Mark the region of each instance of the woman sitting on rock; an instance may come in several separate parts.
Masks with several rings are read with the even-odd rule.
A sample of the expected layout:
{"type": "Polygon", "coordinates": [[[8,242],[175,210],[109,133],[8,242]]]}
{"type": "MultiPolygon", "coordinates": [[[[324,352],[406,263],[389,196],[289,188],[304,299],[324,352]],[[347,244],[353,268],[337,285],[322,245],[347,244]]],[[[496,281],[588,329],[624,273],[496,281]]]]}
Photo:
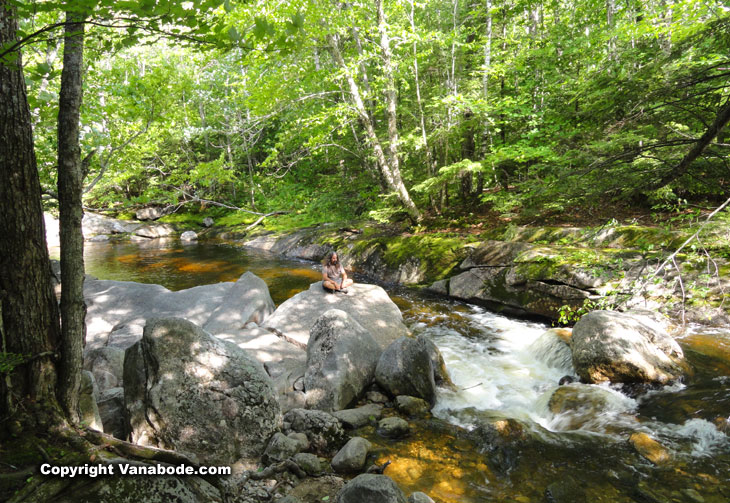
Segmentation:
{"type": "Polygon", "coordinates": [[[347,287],[351,286],[354,283],[352,279],[348,278],[346,273],[338,258],[337,253],[333,251],[328,254],[326,258],[322,269],[323,275],[323,288],[330,293],[340,292],[344,294],[348,293],[347,287]]]}

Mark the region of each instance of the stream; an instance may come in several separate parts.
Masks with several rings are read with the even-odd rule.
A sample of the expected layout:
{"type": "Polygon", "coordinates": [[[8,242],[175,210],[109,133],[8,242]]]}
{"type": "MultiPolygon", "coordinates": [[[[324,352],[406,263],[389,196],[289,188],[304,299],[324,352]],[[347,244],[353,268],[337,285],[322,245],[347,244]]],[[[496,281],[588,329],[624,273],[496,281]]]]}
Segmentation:
{"type": "MultiPolygon", "coordinates": [[[[730,439],[727,434],[730,417],[730,328],[712,331],[693,326],[679,341],[695,373],[683,383],[643,392],[618,386],[571,384],[559,387],[557,382],[564,376],[575,376],[567,346],[548,330],[550,325],[505,317],[476,306],[432,296],[410,289],[383,285],[404,314],[406,324],[414,334],[424,334],[440,348],[458,392],[440,390],[432,417],[412,421],[412,435],[401,442],[382,439],[368,426],[357,433],[373,441],[377,461],[392,460],[387,472],[407,493],[420,489],[440,502],[725,502],[730,501],[730,439]],[[669,454],[669,461],[655,464],[638,454],[628,437],[643,432],[659,442],[669,454]],[[481,425],[503,419],[504,424],[516,425],[514,441],[495,445],[481,425]]],[[[99,278],[162,284],[173,291],[221,281],[234,281],[247,269],[265,280],[277,305],[321,278],[317,265],[225,244],[202,243],[182,244],[177,240],[159,240],[139,243],[121,242],[85,243],[86,272],[99,278]]]]}

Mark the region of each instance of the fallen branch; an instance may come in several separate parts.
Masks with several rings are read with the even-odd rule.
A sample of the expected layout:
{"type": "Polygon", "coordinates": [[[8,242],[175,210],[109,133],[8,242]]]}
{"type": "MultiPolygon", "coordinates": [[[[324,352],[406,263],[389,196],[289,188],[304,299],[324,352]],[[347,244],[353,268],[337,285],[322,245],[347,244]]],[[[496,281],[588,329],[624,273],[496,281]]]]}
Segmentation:
{"type": "Polygon", "coordinates": [[[244,233],[252,229],[261,223],[265,218],[270,216],[283,214],[287,214],[290,212],[282,211],[276,211],[261,215],[261,217],[251,224],[244,229],[244,233]]]}
{"type": "MultiPolygon", "coordinates": [[[[700,226],[695,233],[688,238],[670,255],[655,269],[653,273],[644,278],[638,287],[638,294],[644,293],[649,282],[656,277],[665,269],[668,264],[672,263],[677,271],[680,286],[682,293],[682,310],[683,326],[685,323],[685,310],[684,308],[686,297],[680,269],[676,261],[677,255],[688,245],[694,240],[699,241],[699,236],[711,219],[730,204],[730,197],[725,202],[715,209],[705,220],[700,226]]],[[[718,275],[719,278],[719,270],[718,275]]]]}
{"type": "Polygon", "coordinates": [[[296,340],[288,336],[279,330],[275,328],[269,327],[263,327],[265,328],[274,334],[278,337],[295,346],[301,349],[307,350],[307,345],[296,340]]]}
{"type": "Polygon", "coordinates": [[[705,220],[695,233],[691,236],[661,264],[658,267],[653,274],[652,274],[646,279],[645,283],[652,279],[671,262],[673,262],[677,254],[691,242],[696,239],[704,228],[714,216],[730,204],[730,198],[712,212],[705,220]]]}

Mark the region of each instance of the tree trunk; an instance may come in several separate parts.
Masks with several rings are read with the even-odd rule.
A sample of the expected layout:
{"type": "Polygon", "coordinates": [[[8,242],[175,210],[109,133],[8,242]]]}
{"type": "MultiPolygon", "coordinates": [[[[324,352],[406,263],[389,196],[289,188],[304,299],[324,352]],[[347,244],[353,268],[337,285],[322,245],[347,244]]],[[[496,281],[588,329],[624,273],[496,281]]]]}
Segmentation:
{"type": "MultiPolygon", "coordinates": [[[[24,404],[59,410],[55,395],[56,369],[52,356],[59,342],[60,334],[57,302],[53,291],[41,201],[41,191],[33,142],[30,111],[28,105],[20,55],[17,51],[15,61],[0,64],[0,174],[0,332],[2,336],[2,352],[20,354],[30,359],[15,368],[8,379],[0,385],[2,396],[0,411],[2,416],[13,413],[20,401],[31,400],[24,404]]],[[[17,21],[14,8],[8,0],[0,0],[0,46],[16,42],[17,21]]]]}
{"type": "Polygon", "coordinates": [[[67,12],[66,18],[63,65],[59,103],[58,124],[58,188],[60,212],[61,273],[62,289],[61,300],[62,332],[61,357],[58,388],[59,400],[70,420],[74,423],[78,422],[78,398],[81,380],[82,352],[85,335],[85,320],[86,308],[83,295],[84,265],[81,223],[83,215],[82,199],[83,187],[83,175],[80,156],[79,133],[80,109],[82,101],[82,86],[84,29],[83,16],[67,12]]]}
{"type": "Polygon", "coordinates": [[[436,173],[436,164],[429,146],[425,123],[425,115],[423,109],[420,86],[417,44],[415,38],[416,34],[415,17],[415,8],[413,0],[409,0],[411,9],[409,20],[414,38],[413,47],[413,56],[414,60],[413,65],[415,85],[417,103],[419,114],[421,134],[424,149],[426,155],[427,171],[429,176],[434,176],[436,173]]]}
{"type": "Polygon", "coordinates": [[[329,43],[334,60],[343,71],[349,86],[351,97],[359,118],[366,132],[367,137],[373,151],[379,170],[389,189],[396,193],[401,203],[411,219],[416,222],[422,219],[420,212],[411,198],[401,178],[399,166],[390,164],[380,141],[377,136],[374,125],[371,120],[362,98],[359,87],[343,58],[339,48],[338,36],[329,36],[329,43]]]}
{"type": "Polygon", "coordinates": [[[677,179],[686,173],[691,163],[699,157],[705,149],[730,121],[730,98],[728,98],[720,108],[713,122],[690,150],[673,169],[645,188],[645,190],[654,190],[660,188],[677,179]]]}

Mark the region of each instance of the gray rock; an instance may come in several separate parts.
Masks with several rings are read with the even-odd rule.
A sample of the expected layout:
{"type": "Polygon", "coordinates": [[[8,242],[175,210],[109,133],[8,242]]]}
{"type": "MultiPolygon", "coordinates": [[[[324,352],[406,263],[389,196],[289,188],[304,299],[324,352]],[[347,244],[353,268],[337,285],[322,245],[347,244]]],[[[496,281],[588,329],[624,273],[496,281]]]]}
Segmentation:
{"type": "Polygon", "coordinates": [[[421,344],[422,344],[428,353],[431,359],[434,372],[434,378],[436,385],[448,388],[456,391],[456,387],[453,383],[447,371],[445,361],[438,347],[429,339],[425,335],[420,335],[415,339],[421,344]]]}
{"type": "Polygon", "coordinates": [[[372,445],[369,441],[361,437],[352,437],[337,453],[332,460],[331,464],[334,471],[338,473],[355,473],[360,472],[364,469],[368,453],[372,445]]]}
{"type": "MultiPolygon", "coordinates": [[[[297,348],[299,353],[296,358],[288,357],[284,357],[277,361],[268,361],[264,363],[264,367],[273,380],[274,386],[279,398],[280,406],[283,414],[295,408],[304,408],[306,404],[306,396],[301,390],[297,389],[299,383],[302,383],[303,389],[303,379],[306,368],[306,355],[303,350],[297,348]]],[[[283,357],[287,352],[279,351],[278,354],[283,357]]],[[[276,342],[281,343],[281,338],[276,342]]],[[[270,344],[270,348],[275,346],[270,344]]]]}
{"type": "Polygon", "coordinates": [[[264,452],[262,459],[267,465],[283,461],[294,455],[299,451],[300,443],[293,439],[277,431],[271,438],[264,452]]]}
{"type": "Polygon", "coordinates": [[[331,412],[345,408],[360,396],[373,379],[377,362],[381,351],[373,336],[345,312],[337,309],[331,309],[323,314],[313,325],[307,348],[307,367],[304,377],[307,407],[331,412]]]}
{"type": "Polygon", "coordinates": [[[100,391],[123,386],[123,374],[124,350],[118,347],[106,346],[108,347],[94,348],[84,352],[83,368],[92,372],[100,391]]]}
{"type": "Polygon", "coordinates": [[[344,443],[346,438],[345,433],[339,420],[330,414],[323,411],[302,409],[292,409],[285,414],[283,419],[286,433],[294,432],[305,433],[310,443],[310,449],[316,454],[326,456],[333,452],[337,451],[344,443]]]}
{"type": "Polygon", "coordinates": [[[154,239],[164,237],[172,236],[176,234],[176,229],[172,226],[168,224],[155,224],[151,225],[146,225],[137,229],[134,231],[135,235],[141,237],[150,239],[154,239]]]}
{"type": "Polygon", "coordinates": [[[346,427],[352,429],[356,429],[369,424],[379,419],[382,415],[383,406],[379,404],[368,404],[363,406],[352,409],[347,409],[334,412],[333,415],[346,427]]]}
{"type": "Polygon", "coordinates": [[[135,216],[138,220],[146,221],[147,220],[157,220],[163,216],[163,212],[161,208],[157,207],[149,207],[145,208],[142,208],[136,211],[135,216]]]}
{"type": "Polygon", "coordinates": [[[398,417],[389,417],[380,420],[378,423],[378,433],[387,438],[396,439],[406,437],[410,432],[408,422],[398,417]]]}
{"type": "Polygon", "coordinates": [[[210,315],[203,328],[213,335],[232,330],[241,329],[249,322],[254,322],[260,325],[269,316],[274,312],[275,306],[265,282],[251,272],[245,272],[229,290],[225,299],[210,315]]]}
{"type": "Polygon", "coordinates": [[[313,476],[318,475],[322,473],[322,468],[320,460],[316,455],[308,453],[299,453],[293,456],[293,460],[303,471],[309,475],[313,476]]]}
{"type": "Polygon", "coordinates": [[[286,435],[291,439],[297,442],[299,451],[307,451],[310,447],[310,443],[305,433],[293,432],[286,435]]]}
{"type": "Polygon", "coordinates": [[[111,388],[101,392],[97,404],[102,424],[103,424],[104,432],[123,440],[127,438],[128,428],[126,417],[126,410],[124,400],[124,389],[120,387],[115,388],[111,388]]]}
{"type": "Polygon", "coordinates": [[[363,503],[367,502],[388,503],[406,503],[405,496],[392,479],[384,475],[368,474],[361,474],[350,481],[343,487],[337,495],[336,503],[363,503]]]}
{"type": "Polygon", "coordinates": [[[426,494],[422,492],[417,491],[410,494],[407,501],[409,503],[435,503],[433,499],[426,494]]]}
{"type": "Polygon", "coordinates": [[[449,295],[449,282],[448,278],[443,280],[439,280],[435,282],[427,288],[427,290],[441,295],[449,295]]]}
{"type": "Polygon", "coordinates": [[[331,250],[331,246],[312,243],[310,244],[299,246],[285,252],[285,256],[306,260],[314,261],[318,262],[324,259],[327,253],[331,250]]]}
{"type": "Polygon", "coordinates": [[[398,411],[411,417],[423,416],[430,411],[430,406],[425,400],[415,397],[400,395],[395,398],[395,404],[398,411]]]}
{"type": "Polygon", "coordinates": [[[204,227],[209,228],[213,226],[215,222],[214,222],[213,218],[209,217],[207,217],[203,219],[202,224],[204,227]]]}
{"type": "MultiPolygon", "coordinates": [[[[109,332],[105,347],[119,349],[124,351],[142,338],[144,327],[144,323],[123,323],[114,327],[111,332],[109,332]]],[[[122,377],[120,374],[119,379],[121,383],[122,377]]],[[[89,351],[91,351],[92,347],[89,347],[89,351]]]]}
{"type": "Polygon", "coordinates": [[[81,422],[94,430],[103,431],[103,424],[99,412],[97,404],[99,397],[99,392],[93,375],[91,372],[84,370],[81,375],[81,387],[79,393],[79,397],[78,410],[81,422]]]}
{"type": "Polygon", "coordinates": [[[433,404],[435,400],[435,384],[432,360],[424,344],[420,341],[406,337],[401,337],[384,350],[377,364],[375,375],[376,382],[392,396],[407,395],[422,398],[433,404]]]}
{"type": "Polygon", "coordinates": [[[88,241],[93,242],[106,242],[110,239],[108,235],[104,234],[100,234],[92,237],[88,239],[88,241]]]}
{"type": "Polygon", "coordinates": [[[182,233],[180,236],[181,241],[186,242],[197,241],[198,239],[198,234],[193,231],[188,230],[182,233]]]}
{"type": "MultiPolygon", "coordinates": [[[[87,306],[86,324],[87,328],[86,349],[111,345],[124,349],[141,338],[142,328],[149,318],[173,317],[184,318],[200,326],[205,325],[214,314],[217,319],[211,321],[211,328],[223,325],[226,317],[243,317],[247,312],[249,318],[260,318],[274,306],[269,301],[268,289],[261,291],[262,285],[249,273],[244,273],[237,283],[227,282],[200,286],[173,292],[159,285],[130,282],[87,279],[84,283],[84,295],[87,306]],[[256,307],[236,306],[242,295],[256,303],[256,307]],[[256,292],[245,292],[246,285],[256,292]]],[[[259,338],[261,334],[236,331],[229,336],[240,340],[233,341],[238,345],[259,338]]],[[[277,343],[268,339],[257,345],[262,348],[277,343]]],[[[230,320],[235,327],[235,319],[230,320]]],[[[265,334],[275,338],[273,334],[265,334]]]]}
{"type": "Polygon", "coordinates": [[[465,270],[477,267],[502,267],[511,266],[516,258],[525,251],[534,247],[534,245],[518,242],[509,242],[488,240],[483,242],[477,247],[472,249],[471,253],[460,265],[460,269],[465,270]]]}
{"type": "Polygon", "coordinates": [[[332,294],[324,291],[320,281],[310,285],[309,290],[300,293],[289,299],[279,306],[271,317],[266,320],[263,326],[279,332],[303,344],[307,344],[312,326],[322,313],[330,309],[338,309],[344,311],[374,337],[382,350],[399,337],[408,335],[408,329],[404,326],[401,312],[380,286],[357,283],[349,289],[349,294],[332,294]]]}
{"type": "Polygon", "coordinates": [[[681,348],[656,320],[640,314],[621,313],[610,311],[593,311],[583,316],[573,329],[571,343],[573,365],[581,379],[587,382],[633,382],[666,383],[680,378],[687,368],[681,348]]]}
{"type": "Polygon", "coordinates": [[[171,449],[194,456],[203,463],[218,464],[231,464],[239,460],[255,462],[265,449],[267,439],[278,429],[280,422],[280,411],[270,379],[261,365],[236,346],[213,337],[189,321],[174,318],[150,320],[145,327],[143,339],[126,351],[124,367],[125,399],[131,426],[131,438],[135,443],[171,449]]]}
{"type": "Polygon", "coordinates": [[[387,396],[377,391],[368,391],[365,396],[367,400],[374,403],[383,404],[387,403],[389,400],[387,396]]]}
{"type": "Polygon", "coordinates": [[[88,212],[85,212],[82,221],[82,232],[86,240],[96,235],[101,235],[118,234],[132,232],[138,228],[140,224],[132,222],[123,221],[88,212]]]}

